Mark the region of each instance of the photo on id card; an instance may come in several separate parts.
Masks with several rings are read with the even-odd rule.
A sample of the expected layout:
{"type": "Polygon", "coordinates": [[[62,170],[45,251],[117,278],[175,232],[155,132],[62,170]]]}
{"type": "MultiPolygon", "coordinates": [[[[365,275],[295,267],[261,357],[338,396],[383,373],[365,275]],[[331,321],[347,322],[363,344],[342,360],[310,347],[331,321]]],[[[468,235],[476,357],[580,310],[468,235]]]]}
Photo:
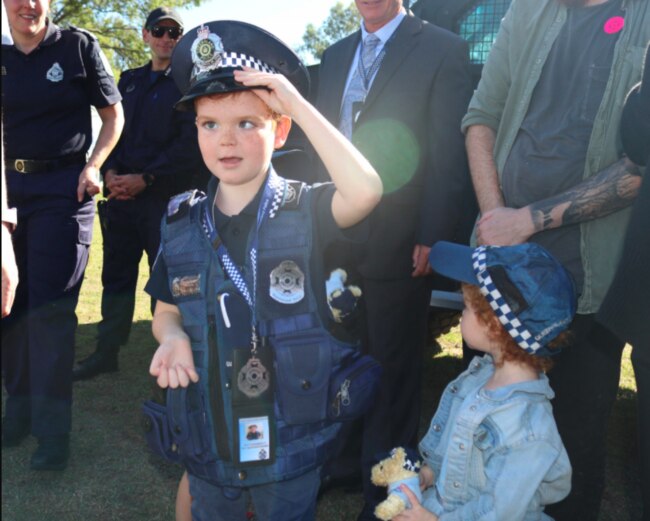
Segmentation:
{"type": "Polygon", "coordinates": [[[238,427],[239,463],[270,463],[272,459],[272,450],[270,421],[268,416],[258,416],[254,417],[242,417],[238,418],[238,427]]]}

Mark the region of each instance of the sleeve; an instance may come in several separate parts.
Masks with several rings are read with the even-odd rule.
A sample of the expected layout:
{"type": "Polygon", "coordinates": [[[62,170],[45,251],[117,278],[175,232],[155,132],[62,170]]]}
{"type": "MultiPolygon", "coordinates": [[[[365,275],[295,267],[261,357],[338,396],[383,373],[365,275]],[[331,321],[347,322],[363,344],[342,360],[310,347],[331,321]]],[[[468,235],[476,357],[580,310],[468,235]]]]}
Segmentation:
{"type": "Polygon", "coordinates": [[[495,453],[485,462],[485,480],[490,486],[477,497],[451,512],[446,512],[439,516],[439,521],[464,521],[470,519],[477,521],[516,521],[523,520],[529,505],[536,495],[540,493],[539,502],[543,505],[559,501],[569,494],[571,482],[571,469],[565,450],[559,451],[546,440],[536,440],[507,447],[495,453]]]}
{"type": "Polygon", "coordinates": [[[643,80],[631,92],[626,101],[621,120],[620,132],[624,150],[627,156],[635,163],[639,165],[646,165],[647,161],[650,156],[650,119],[648,115],[650,111],[650,45],[646,51],[643,80]]]}
{"type": "Polygon", "coordinates": [[[507,97],[511,81],[510,58],[509,54],[511,29],[515,15],[516,0],[514,0],[506,13],[482,71],[481,78],[472,98],[466,115],[463,119],[461,127],[464,133],[470,125],[484,125],[498,131],[499,125],[507,97]]]}
{"type": "Polygon", "coordinates": [[[419,244],[430,245],[439,240],[453,240],[462,216],[468,212],[468,202],[473,200],[473,190],[467,160],[463,135],[458,127],[466,110],[471,94],[471,79],[467,42],[455,36],[447,50],[445,58],[437,74],[430,96],[428,119],[428,162],[424,190],[421,195],[420,228],[417,240],[419,244]]]}
{"type": "Polygon", "coordinates": [[[144,288],[145,292],[155,299],[170,304],[175,304],[174,299],[169,288],[168,279],[168,274],[165,259],[160,248],[151,271],[150,277],[144,288]]]}
{"type": "Polygon", "coordinates": [[[159,154],[144,168],[145,172],[154,176],[178,176],[193,172],[201,169],[202,159],[198,144],[197,131],[195,124],[195,116],[193,111],[182,112],[173,109],[173,125],[177,130],[176,135],[168,142],[168,146],[159,154]]]}
{"type": "Polygon", "coordinates": [[[369,233],[368,217],[365,219],[353,226],[345,229],[340,228],[335,221],[332,211],[332,199],[336,190],[335,185],[331,182],[314,185],[311,190],[312,204],[312,211],[315,233],[318,239],[319,246],[324,248],[335,241],[339,241],[359,243],[367,240],[369,233]]]}
{"type": "Polygon", "coordinates": [[[83,58],[87,76],[89,96],[91,104],[98,108],[103,108],[118,103],[122,98],[115,82],[111,67],[96,38],[85,33],[86,44],[83,49],[83,58]]]}

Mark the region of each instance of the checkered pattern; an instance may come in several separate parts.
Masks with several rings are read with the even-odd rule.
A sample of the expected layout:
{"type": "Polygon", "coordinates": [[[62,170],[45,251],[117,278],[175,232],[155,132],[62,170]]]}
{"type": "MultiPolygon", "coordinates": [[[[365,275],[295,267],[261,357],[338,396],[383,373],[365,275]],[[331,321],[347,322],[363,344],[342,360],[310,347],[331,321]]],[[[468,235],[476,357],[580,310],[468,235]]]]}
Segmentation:
{"type": "Polygon", "coordinates": [[[220,68],[224,68],[231,67],[235,68],[240,67],[247,67],[255,69],[262,72],[273,73],[277,72],[274,68],[263,62],[255,58],[242,53],[228,52],[224,52],[222,55],[222,60],[219,65],[220,68]]]}
{"type": "Polygon", "coordinates": [[[506,301],[493,282],[487,268],[487,249],[484,245],[475,249],[472,255],[473,263],[473,269],[479,282],[480,291],[484,295],[500,321],[519,346],[529,353],[535,353],[543,346],[537,342],[532,335],[512,311],[506,301]]]}
{"type": "Polygon", "coordinates": [[[271,170],[268,182],[270,187],[273,191],[273,197],[269,211],[269,218],[274,218],[277,212],[282,205],[283,204],[286,191],[286,180],[277,175],[273,170],[271,170]]]}
{"type": "Polygon", "coordinates": [[[253,301],[241,274],[232,261],[228,254],[222,255],[222,259],[224,269],[235,286],[251,308],[253,307],[253,301]]]}

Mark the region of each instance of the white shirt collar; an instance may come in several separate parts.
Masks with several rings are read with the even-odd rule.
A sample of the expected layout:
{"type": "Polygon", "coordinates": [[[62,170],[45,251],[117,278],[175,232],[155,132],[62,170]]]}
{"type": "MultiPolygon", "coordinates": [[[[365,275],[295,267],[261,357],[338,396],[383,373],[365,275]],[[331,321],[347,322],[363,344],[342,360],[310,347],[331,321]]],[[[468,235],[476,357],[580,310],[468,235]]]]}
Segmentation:
{"type": "MultiPolygon", "coordinates": [[[[402,7],[396,16],[390,21],[385,25],[373,33],[376,36],[381,40],[381,45],[378,47],[383,47],[393,34],[402,21],[406,15],[406,10],[402,7]]],[[[366,40],[365,39],[368,34],[370,34],[365,28],[363,21],[361,23],[362,39],[366,40]]]]}

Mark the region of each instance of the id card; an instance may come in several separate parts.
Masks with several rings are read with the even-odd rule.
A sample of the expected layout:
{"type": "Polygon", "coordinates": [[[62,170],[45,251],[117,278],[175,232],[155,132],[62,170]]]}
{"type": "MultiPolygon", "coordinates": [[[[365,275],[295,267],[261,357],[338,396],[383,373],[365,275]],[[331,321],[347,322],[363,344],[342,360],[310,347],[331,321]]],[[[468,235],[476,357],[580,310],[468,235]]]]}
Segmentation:
{"type": "Polygon", "coordinates": [[[238,463],[243,464],[249,463],[260,464],[268,464],[273,462],[275,457],[274,450],[274,445],[272,441],[273,434],[271,422],[269,416],[255,416],[253,417],[241,417],[237,419],[238,439],[238,463]]]}

